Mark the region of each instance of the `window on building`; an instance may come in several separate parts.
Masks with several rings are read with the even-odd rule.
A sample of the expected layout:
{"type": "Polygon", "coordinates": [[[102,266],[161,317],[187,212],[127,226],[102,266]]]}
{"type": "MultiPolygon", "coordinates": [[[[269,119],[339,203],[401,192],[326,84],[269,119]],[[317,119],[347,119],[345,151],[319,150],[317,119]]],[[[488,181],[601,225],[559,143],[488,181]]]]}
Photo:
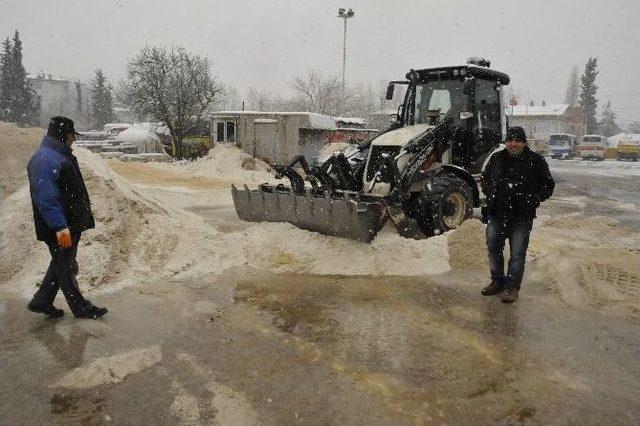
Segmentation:
{"type": "Polygon", "coordinates": [[[235,120],[226,120],[222,119],[218,121],[215,121],[215,142],[235,142],[237,137],[236,132],[236,124],[235,120]]]}

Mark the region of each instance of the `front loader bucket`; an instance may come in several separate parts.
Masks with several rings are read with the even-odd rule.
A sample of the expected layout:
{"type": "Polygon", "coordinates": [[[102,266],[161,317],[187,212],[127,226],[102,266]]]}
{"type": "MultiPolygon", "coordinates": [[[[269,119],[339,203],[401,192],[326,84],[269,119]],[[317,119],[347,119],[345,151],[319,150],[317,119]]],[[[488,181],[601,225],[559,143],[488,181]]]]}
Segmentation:
{"type": "Polygon", "coordinates": [[[246,185],[243,189],[238,189],[232,185],[232,195],[236,212],[242,220],[256,222],[285,222],[290,223],[302,229],[318,232],[327,235],[348,238],[363,242],[371,242],[386,220],[386,208],[382,202],[372,197],[364,201],[353,194],[341,192],[339,197],[322,196],[312,195],[308,192],[302,195],[296,195],[289,189],[285,189],[269,187],[250,191],[246,185]]]}

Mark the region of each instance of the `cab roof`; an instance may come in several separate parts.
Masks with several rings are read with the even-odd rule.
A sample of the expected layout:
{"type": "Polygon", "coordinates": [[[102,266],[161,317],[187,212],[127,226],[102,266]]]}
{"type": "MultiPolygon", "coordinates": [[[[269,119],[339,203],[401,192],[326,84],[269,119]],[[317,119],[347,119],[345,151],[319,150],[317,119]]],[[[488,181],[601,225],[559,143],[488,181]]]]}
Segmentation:
{"type": "Polygon", "coordinates": [[[489,68],[480,66],[465,64],[466,65],[450,66],[424,69],[416,70],[412,70],[407,74],[406,78],[411,80],[412,73],[416,73],[419,81],[427,80],[460,78],[466,76],[472,76],[485,79],[498,81],[503,85],[508,85],[510,81],[510,77],[506,74],[489,68]]]}

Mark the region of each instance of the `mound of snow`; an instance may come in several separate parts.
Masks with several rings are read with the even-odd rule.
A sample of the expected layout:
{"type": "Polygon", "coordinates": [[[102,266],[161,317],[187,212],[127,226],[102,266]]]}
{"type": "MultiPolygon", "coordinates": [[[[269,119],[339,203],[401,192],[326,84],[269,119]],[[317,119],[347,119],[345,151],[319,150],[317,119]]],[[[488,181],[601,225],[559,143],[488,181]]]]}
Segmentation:
{"type": "MultiPolygon", "coordinates": [[[[80,268],[78,281],[83,292],[110,291],[144,282],[163,280],[188,280],[248,266],[273,272],[293,272],[317,274],[416,276],[441,273],[450,269],[447,236],[441,236],[421,241],[404,239],[389,225],[382,230],[371,245],[305,231],[285,223],[250,223],[241,221],[235,213],[229,189],[180,193],[160,187],[151,187],[132,183],[115,173],[105,159],[84,149],[78,149],[76,153],[86,180],[97,227],[83,233],[78,258],[80,268]],[[194,207],[203,208],[209,213],[196,215],[194,207]]],[[[0,279],[26,296],[31,295],[45,273],[49,260],[48,252],[43,243],[35,241],[28,186],[24,186],[0,205],[0,220],[3,224],[0,240],[0,279]]],[[[247,154],[233,147],[217,146],[209,156],[191,164],[138,164],[142,171],[149,167],[172,167],[193,176],[194,172],[224,177],[248,175],[261,180],[269,166],[257,161],[258,171],[241,170],[241,165],[247,154]]]]}
{"type": "Polygon", "coordinates": [[[162,145],[157,135],[150,130],[134,125],[119,133],[115,138],[116,142],[125,143],[136,146],[138,149],[138,153],[159,153],[163,152],[162,145]]]}
{"type": "Polygon", "coordinates": [[[195,161],[180,164],[186,172],[199,176],[214,178],[222,178],[232,180],[251,182],[262,182],[273,181],[273,172],[269,165],[258,159],[254,158],[240,149],[230,144],[216,144],[209,152],[207,156],[200,158],[195,161]],[[249,160],[256,166],[251,170],[243,169],[243,163],[249,160]]]}

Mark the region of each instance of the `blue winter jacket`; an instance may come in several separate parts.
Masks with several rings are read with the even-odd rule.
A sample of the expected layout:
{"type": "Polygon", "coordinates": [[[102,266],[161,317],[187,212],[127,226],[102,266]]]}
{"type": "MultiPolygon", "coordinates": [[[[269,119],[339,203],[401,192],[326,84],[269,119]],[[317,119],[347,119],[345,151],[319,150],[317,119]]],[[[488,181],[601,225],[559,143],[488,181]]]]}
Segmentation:
{"type": "Polygon", "coordinates": [[[87,229],[94,228],[95,224],[92,214],[90,200],[76,158],[68,144],[46,135],[41,144],[30,160],[27,168],[30,186],[36,235],[39,240],[50,241],[55,241],[55,233],[68,227],[74,236],[87,229]]]}

